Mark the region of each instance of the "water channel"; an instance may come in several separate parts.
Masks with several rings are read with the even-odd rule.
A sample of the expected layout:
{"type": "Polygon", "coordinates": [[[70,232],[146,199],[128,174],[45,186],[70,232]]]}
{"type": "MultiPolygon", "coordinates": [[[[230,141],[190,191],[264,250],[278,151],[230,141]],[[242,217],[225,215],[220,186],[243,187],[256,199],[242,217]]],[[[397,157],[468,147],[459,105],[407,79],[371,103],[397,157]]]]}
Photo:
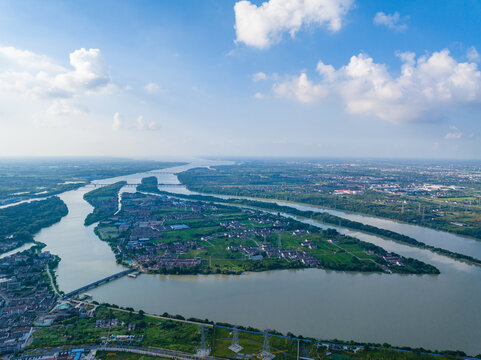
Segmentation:
{"type": "MultiPolygon", "coordinates": [[[[435,349],[459,349],[471,354],[481,353],[481,268],[361,232],[335,227],[341,232],[376,244],[388,250],[433,264],[441,270],[440,276],[425,276],[385,274],[367,274],[327,271],[317,269],[274,271],[233,276],[218,275],[184,276],[141,275],[135,279],[125,277],[89,291],[97,301],[113,303],[158,314],[168,313],[252,326],[262,329],[268,328],[325,339],[339,339],[377,342],[435,349]]],[[[68,291],[122,270],[106,242],[100,241],[93,233],[94,224],[85,228],[83,221],[92,208],[82,197],[92,187],[84,187],[58,195],[69,207],[69,214],[58,223],[39,232],[35,239],[47,244],[46,250],[60,256],[62,260],[56,272],[60,289],[68,291]]],[[[409,235],[420,241],[481,258],[481,242],[455,235],[386,220],[336,212],[335,214],[409,235]]],[[[121,179],[133,184],[148,176],[156,175],[160,183],[178,186],[165,186],[164,190],[179,193],[190,193],[178,180],[175,174],[193,167],[216,165],[213,161],[198,161],[182,166],[98,181],[96,183],[111,183],[121,179]]],[[[316,226],[327,227],[310,220],[316,226]]],[[[135,191],[131,186],[124,191],[135,191]]],[[[310,206],[301,209],[312,210],[310,206]]]]}

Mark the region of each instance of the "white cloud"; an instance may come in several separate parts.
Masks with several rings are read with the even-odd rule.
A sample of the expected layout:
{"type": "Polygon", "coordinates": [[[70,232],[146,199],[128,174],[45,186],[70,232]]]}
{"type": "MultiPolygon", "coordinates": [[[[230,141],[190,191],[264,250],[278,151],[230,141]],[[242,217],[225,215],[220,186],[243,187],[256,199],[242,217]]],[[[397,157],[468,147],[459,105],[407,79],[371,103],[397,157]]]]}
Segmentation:
{"type": "Polygon", "coordinates": [[[152,94],[156,93],[160,91],[160,89],[159,85],[153,82],[149,82],[151,83],[146,84],[144,88],[147,92],[152,94]]]}
{"type": "Polygon", "coordinates": [[[66,71],[66,69],[59,65],[55,64],[47,57],[43,55],[39,55],[27,50],[18,49],[14,47],[10,46],[0,46],[0,58],[8,61],[14,64],[19,64],[26,68],[33,69],[41,69],[45,71],[53,71],[57,72],[62,71],[66,71]]]}
{"type": "Polygon", "coordinates": [[[283,33],[288,32],[292,38],[303,26],[313,25],[325,26],[333,32],[341,30],[343,18],[350,8],[354,0],[269,0],[258,7],[247,0],[237,1],[234,7],[235,15],[236,42],[241,42],[247,45],[262,49],[267,48],[281,39],[283,33]]]}
{"type": "Polygon", "coordinates": [[[158,130],[160,127],[158,123],[154,121],[145,121],[144,116],[140,115],[134,120],[125,119],[123,115],[118,112],[116,112],[113,117],[112,128],[115,132],[122,129],[131,131],[129,130],[151,131],[158,130]]]}
{"type": "Polygon", "coordinates": [[[467,52],[467,57],[469,61],[474,62],[479,62],[481,59],[480,55],[477,50],[474,46],[473,46],[469,48],[467,52]]]}
{"type": "Polygon", "coordinates": [[[258,92],[253,96],[257,99],[263,99],[264,97],[264,95],[262,93],[258,92]]]}
{"type": "Polygon", "coordinates": [[[375,63],[372,58],[362,53],[352,57],[347,65],[336,70],[332,66],[319,62],[317,69],[322,78],[317,84],[308,79],[306,74],[302,73],[300,77],[290,78],[273,86],[273,91],[279,96],[296,99],[302,102],[308,102],[320,99],[325,92],[339,95],[344,102],[349,113],[364,115],[373,115],[384,120],[395,122],[412,121],[439,117],[443,110],[468,104],[481,102],[481,74],[476,63],[457,62],[446,49],[439,52],[434,52],[431,56],[426,55],[416,58],[415,53],[399,53],[398,55],[403,62],[400,75],[396,77],[392,75],[384,64],[375,63]]]}
{"type": "Polygon", "coordinates": [[[387,27],[390,29],[397,31],[403,31],[407,29],[407,24],[403,23],[400,17],[400,15],[397,11],[393,14],[385,14],[385,13],[381,11],[376,14],[373,20],[374,24],[378,25],[382,25],[387,27]]]}
{"type": "Polygon", "coordinates": [[[67,69],[54,63],[45,56],[36,54],[32,52],[11,47],[0,47],[0,59],[9,62],[9,69],[0,74],[0,90],[18,93],[22,95],[39,99],[48,99],[52,100],[49,110],[50,114],[63,114],[67,113],[68,108],[73,109],[72,106],[67,106],[67,102],[59,100],[75,97],[81,95],[87,95],[107,89],[112,84],[107,65],[106,65],[99,49],[80,49],[73,52],[69,55],[71,69],[67,69]]]}
{"type": "Polygon", "coordinates": [[[452,140],[456,140],[460,139],[463,135],[463,134],[457,127],[453,125],[454,126],[450,126],[450,129],[451,131],[447,133],[444,137],[446,139],[452,140]]]}
{"type": "Polygon", "coordinates": [[[148,122],[145,121],[143,115],[139,115],[136,121],[136,123],[137,129],[142,130],[156,130],[160,127],[159,126],[156,122],[152,121],[148,122]]]}
{"type": "Polygon", "coordinates": [[[123,124],[123,119],[122,115],[118,112],[116,112],[113,117],[112,128],[115,131],[119,131],[123,124]]]}
{"type": "Polygon", "coordinates": [[[321,85],[317,84],[313,84],[307,77],[306,73],[302,73],[298,76],[295,76],[283,82],[274,85],[273,90],[276,95],[280,97],[284,97],[298,100],[298,101],[306,103],[313,102],[319,100],[324,97],[327,93],[326,89],[321,85]]]}
{"type": "Polygon", "coordinates": [[[47,114],[53,116],[79,115],[88,112],[88,109],[79,105],[75,103],[70,99],[55,99],[47,110],[47,114]]]}
{"type": "Polygon", "coordinates": [[[252,80],[255,82],[263,80],[265,80],[267,79],[267,75],[264,73],[262,72],[258,72],[252,75],[252,80]]]}

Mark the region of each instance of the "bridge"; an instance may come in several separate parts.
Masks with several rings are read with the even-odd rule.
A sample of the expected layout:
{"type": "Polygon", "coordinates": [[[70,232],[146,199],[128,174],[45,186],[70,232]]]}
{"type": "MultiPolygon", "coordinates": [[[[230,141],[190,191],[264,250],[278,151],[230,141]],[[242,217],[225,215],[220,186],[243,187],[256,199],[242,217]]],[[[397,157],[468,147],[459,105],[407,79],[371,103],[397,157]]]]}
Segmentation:
{"type": "Polygon", "coordinates": [[[72,297],[76,295],[103,284],[124,276],[137,270],[132,268],[132,269],[125,270],[115,274],[109,276],[84,286],[65,294],[64,296],[67,297],[72,297]]]}
{"type": "MultiPolygon", "coordinates": [[[[93,187],[98,188],[112,185],[115,183],[92,183],[85,185],[88,187],[93,187]]],[[[143,184],[139,183],[127,183],[127,184],[123,186],[130,187],[136,187],[143,184]]],[[[178,186],[182,184],[167,184],[161,183],[156,185],[161,186],[178,186]]]]}

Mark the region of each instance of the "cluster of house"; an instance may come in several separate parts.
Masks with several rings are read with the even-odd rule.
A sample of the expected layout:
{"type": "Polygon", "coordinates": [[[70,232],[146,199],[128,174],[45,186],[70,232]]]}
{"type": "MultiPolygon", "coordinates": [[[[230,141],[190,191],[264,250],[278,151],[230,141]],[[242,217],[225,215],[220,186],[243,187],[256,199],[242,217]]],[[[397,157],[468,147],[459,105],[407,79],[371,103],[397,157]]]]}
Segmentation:
{"type": "Polygon", "coordinates": [[[31,249],[0,259],[0,354],[15,352],[25,346],[33,331],[32,325],[37,318],[48,313],[52,308],[56,301],[55,297],[44,274],[48,263],[52,257],[49,252],[37,253],[31,249]]]}
{"type": "Polygon", "coordinates": [[[22,245],[23,241],[20,241],[10,235],[3,238],[0,238],[1,239],[0,244],[0,252],[3,253],[10,251],[22,245]]]}
{"type": "Polygon", "coordinates": [[[242,230],[247,229],[247,225],[240,222],[236,220],[228,222],[221,222],[220,225],[221,226],[229,230],[242,230]]]}
{"type": "MultiPolygon", "coordinates": [[[[175,231],[189,228],[190,221],[183,224],[181,220],[205,218],[205,214],[218,209],[216,205],[193,202],[181,201],[169,198],[157,198],[136,194],[124,194],[123,203],[123,212],[109,219],[110,223],[115,225],[119,229],[119,233],[127,232],[118,239],[116,250],[120,256],[133,266],[141,270],[154,271],[177,268],[181,269],[202,267],[202,259],[198,257],[188,258],[182,256],[192,250],[205,248],[196,241],[156,242],[152,240],[162,238],[162,232],[169,231],[175,231]],[[163,210],[173,209],[178,211],[163,211],[162,217],[158,215],[159,207],[163,210]]],[[[248,220],[261,225],[250,229],[246,223],[236,220],[222,222],[218,224],[226,229],[225,233],[212,234],[204,236],[200,239],[207,242],[214,237],[245,239],[259,237],[266,238],[270,235],[287,231],[290,222],[269,214],[254,214],[248,220]]],[[[276,249],[271,245],[265,244],[260,246],[250,247],[242,245],[229,247],[227,251],[239,251],[245,253],[250,260],[262,260],[264,256],[299,262],[309,267],[319,267],[320,261],[307,251],[293,251],[282,249],[276,249]]],[[[306,240],[301,245],[307,249],[315,249],[316,245],[311,240],[306,240]]],[[[308,232],[304,230],[296,230],[292,235],[300,235],[308,232]]]]}
{"type": "Polygon", "coordinates": [[[133,260],[134,264],[147,270],[154,271],[159,270],[163,268],[170,269],[175,267],[180,268],[184,268],[199,267],[201,264],[201,258],[182,258],[178,256],[184,254],[193,249],[202,249],[203,247],[199,245],[197,241],[178,241],[170,243],[153,243],[147,239],[140,239],[134,242],[130,241],[127,244],[124,249],[120,249],[121,255],[125,251],[129,257],[133,260]]]}
{"type": "Polygon", "coordinates": [[[96,320],[95,328],[108,328],[120,326],[125,327],[126,325],[129,332],[136,330],[136,322],[131,322],[127,324],[124,322],[120,322],[119,324],[119,320],[116,318],[111,318],[113,319],[106,318],[108,319],[102,319],[96,320]]]}
{"type": "Polygon", "coordinates": [[[98,328],[107,328],[114,327],[118,326],[118,319],[116,318],[112,319],[102,319],[96,320],[96,324],[95,327],[98,328]]]}
{"type": "Polygon", "coordinates": [[[203,247],[199,245],[197,241],[179,241],[168,243],[153,243],[147,238],[143,239],[139,239],[138,241],[130,241],[126,244],[126,248],[131,250],[133,249],[140,250],[144,250],[142,254],[152,255],[162,253],[165,255],[179,255],[187,253],[190,249],[202,249],[203,247]]]}
{"type": "Polygon", "coordinates": [[[272,227],[268,228],[261,228],[247,229],[239,231],[233,231],[224,233],[224,236],[228,238],[232,238],[245,239],[254,237],[259,236],[264,238],[272,234],[278,233],[287,231],[285,230],[287,229],[279,228],[275,228],[272,227]]]}
{"type": "Polygon", "coordinates": [[[149,264],[148,270],[154,270],[178,268],[184,269],[189,268],[200,268],[202,261],[200,257],[192,258],[181,258],[176,255],[171,255],[167,256],[158,256],[153,259],[149,264]]]}
{"type": "Polygon", "coordinates": [[[402,259],[398,256],[392,253],[386,253],[383,257],[383,259],[392,265],[403,266],[403,264],[402,259]]]}
{"type": "Polygon", "coordinates": [[[279,249],[275,248],[272,244],[263,244],[259,246],[247,246],[243,245],[235,246],[228,246],[227,249],[228,251],[239,252],[243,252],[249,259],[254,260],[263,260],[263,254],[269,258],[274,258],[283,259],[289,261],[299,262],[308,267],[316,267],[320,265],[320,260],[311,254],[305,251],[295,251],[283,249],[279,249]]]}
{"type": "Polygon", "coordinates": [[[247,225],[235,220],[228,222],[223,222],[219,225],[230,231],[223,234],[228,238],[234,238],[245,239],[250,237],[257,236],[265,237],[273,233],[278,233],[286,230],[284,229],[289,223],[274,218],[270,216],[257,216],[255,217],[250,217],[249,220],[257,223],[263,225],[272,225],[269,227],[262,227],[251,229],[247,229],[247,225]]]}

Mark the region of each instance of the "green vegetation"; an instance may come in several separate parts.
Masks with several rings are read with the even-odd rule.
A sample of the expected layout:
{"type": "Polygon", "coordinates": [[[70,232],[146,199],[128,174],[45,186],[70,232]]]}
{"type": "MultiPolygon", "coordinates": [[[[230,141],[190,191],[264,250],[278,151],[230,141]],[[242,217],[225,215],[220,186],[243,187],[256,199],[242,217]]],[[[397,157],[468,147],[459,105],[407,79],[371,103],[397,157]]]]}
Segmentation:
{"type": "MultiPolygon", "coordinates": [[[[180,322],[153,317],[127,311],[116,310],[99,305],[93,318],[81,318],[75,313],[65,320],[55,322],[52,326],[45,328],[37,328],[34,334],[34,338],[29,348],[37,348],[61,346],[70,346],[88,344],[100,344],[114,335],[136,335],[136,343],[143,346],[156,346],[168,349],[193,353],[200,342],[199,326],[194,324],[180,322]],[[102,328],[96,327],[96,320],[113,319],[118,319],[117,326],[102,328]],[[135,330],[128,331],[128,324],[135,324],[135,330]]],[[[209,335],[209,331],[205,332],[209,335]]]]}
{"type": "Polygon", "coordinates": [[[93,212],[88,215],[83,223],[87,226],[102,220],[111,216],[117,211],[118,207],[118,197],[120,189],[127,183],[124,180],[119,182],[96,189],[89,192],[84,195],[84,199],[90,204],[94,207],[93,212]]]}
{"type": "Polygon", "coordinates": [[[141,180],[141,184],[137,186],[137,191],[141,192],[154,193],[160,193],[160,192],[158,188],[158,182],[157,177],[153,176],[151,177],[146,177],[141,180]]]}
{"type": "Polygon", "coordinates": [[[63,216],[67,215],[68,211],[67,207],[61,199],[55,196],[43,200],[33,201],[29,203],[24,203],[14,206],[0,209],[0,248],[3,252],[8,251],[25,243],[33,242],[33,236],[43,228],[50,226],[60,220],[63,216]]]}
{"type": "Polygon", "coordinates": [[[389,254],[383,249],[370,243],[364,242],[352,237],[342,235],[333,229],[325,230],[285,217],[252,209],[239,208],[239,205],[248,206],[257,205],[235,203],[236,207],[211,203],[201,196],[184,196],[190,200],[203,200],[201,201],[180,201],[174,198],[138,194],[124,194],[122,210],[117,215],[101,222],[94,231],[103,241],[108,241],[118,260],[139,268],[145,271],[180,274],[191,273],[208,273],[240,274],[246,271],[259,271],[315,267],[331,270],[373,272],[390,272],[414,274],[439,274],[439,270],[433,266],[414,259],[407,259],[395,254],[389,254]],[[199,261],[183,264],[181,259],[199,261]]]}
{"type": "Polygon", "coordinates": [[[279,162],[247,161],[239,165],[215,167],[215,171],[210,169],[196,168],[179,174],[179,179],[191,190],[206,193],[212,193],[292,201],[352,212],[377,216],[420,225],[439,230],[452,232],[481,239],[481,174],[478,164],[459,162],[454,164],[441,162],[425,164],[421,162],[400,163],[383,161],[358,161],[348,162],[320,160],[316,161],[279,162]]]}
{"type": "Polygon", "coordinates": [[[166,162],[120,159],[74,158],[70,159],[60,158],[27,159],[13,158],[5,158],[0,160],[0,206],[4,203],[11,203],[26,199],[50,196],[81,187],[92,180],[108,178],[180,165],[185,163],[173,162],[166,162]]]}
{"type": "MultiPolygon", "coordinates": [[[[131,309],[116,309],[106,303],[97,308],[92,318],[80,318],[74,311],[67,319],[55,322],[50,328],[37,328],[33,336],[33,340],[27,350],[60,346],[72,346],[107,343],[112,346],[119,344],[124,346],[151,347],[173,350],[194,354],[201,341],[201,328],[204,327],[206,344],[211,350],[211,355],[221,358],[231,358],[236,354],[228,348],[232,343],[234,331],[232,324],[214,323],[208,320],[189,319],[187,323],[181,315],[172,316],[166,313],[161,316],[146,315],[143,311],[135,312],[131,309]],[[103,319],[118,319],[116,326],[105,328],[96,328],[96,321],[103,319]],[[115,335],[133,335],[135,339],[126,343],[115,339],[115,335]],[[129,324],[135,324],[135,329],[129,331],[129,324]]],[[[297,337],[290,333],[285,336],[274,330],[270,330],[268,336],[270,351],[275,360],[296,360],[298,348],[300,356],[321,359],[383,360],[388,359],[401,360],[458,359],[466,354],[460,351],[449,351],[433,352],[425,349],[399,348],[386,344],[343,342],[337,340],[325,341],[311,338],[297,337]]],[[[238,326],[238,343],[243,347],[242,353],[247,354],[252,358],[258,358],[264,343],[264,333],[255,328],[238,326]]],[[[98,351],[97,358],[104,360],[150,360],[152,357],[125,352],[98,351]]]]}
{"type": "MultiPolygon", "coordinates": [[[[257,208],[266,209],[273,211],[286,213],[306,218],[311,218],[324,223],[340,226],[381,236],[393,240],[397,242],[416,247],[429,250],[435,253],[455,259],[465,261],[481,267],[481,260],[470,256],[450,251],[445,249],[432,246],[419,241],[411,237],[388,230],[365,224],[347,219],[324,212],[304,211],[288,206],[279,205],[273,202],[260,201],[243,199],[222,199],[214,196],[192,195],[182,195],[174,194],[178,197],[204,201],[217,202],[236,205],[248,206],[257,208]]],[[[167,192],[160,192],[166,194],[174,195],[167,192]]]]}

